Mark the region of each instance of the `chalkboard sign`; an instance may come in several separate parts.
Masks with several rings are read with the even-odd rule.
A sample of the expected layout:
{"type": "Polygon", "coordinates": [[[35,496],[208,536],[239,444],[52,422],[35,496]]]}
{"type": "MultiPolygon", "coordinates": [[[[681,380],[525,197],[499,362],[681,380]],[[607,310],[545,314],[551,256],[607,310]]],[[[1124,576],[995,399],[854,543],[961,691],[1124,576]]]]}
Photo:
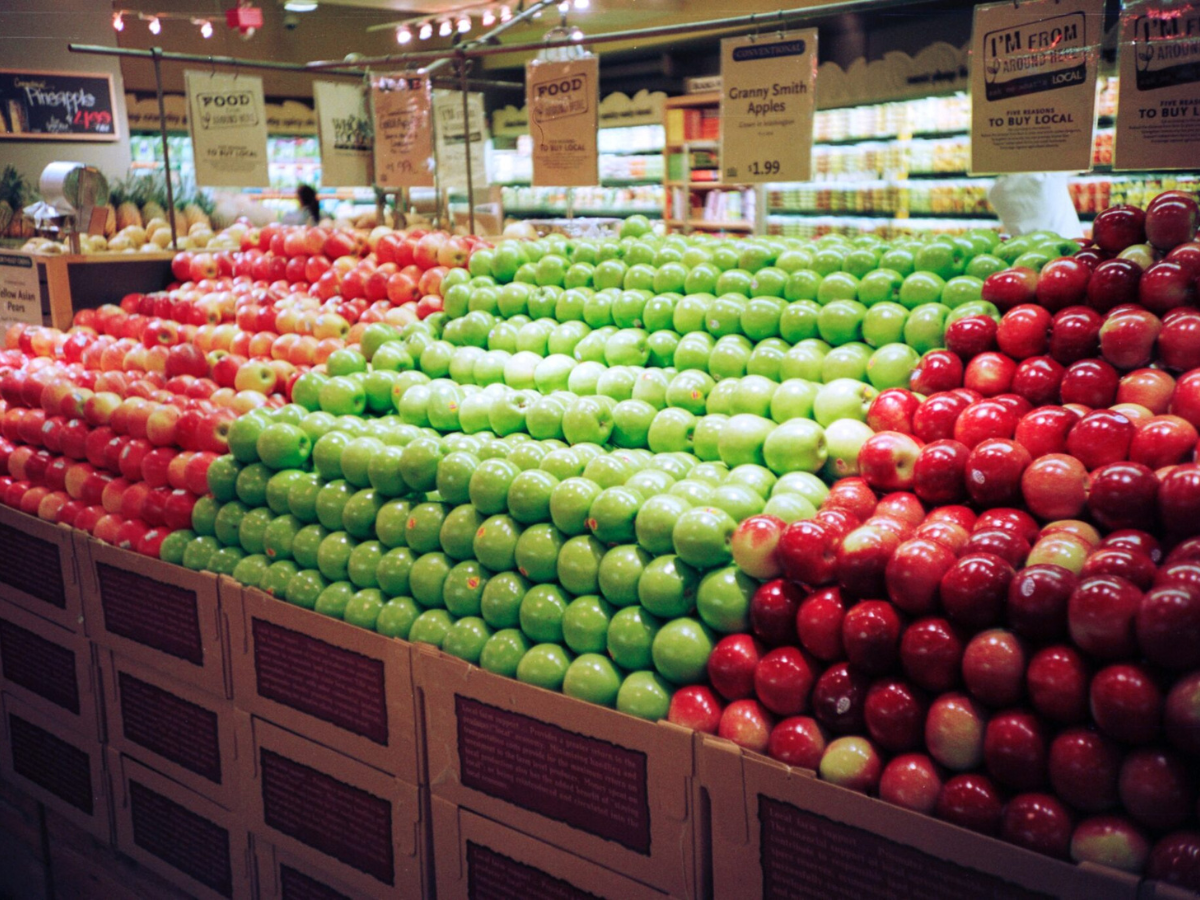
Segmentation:
{"type": "Polygon", "coordinates": [[[76,141],[117,141],[119,134],[112,75],[103,73],[93,73],[34,71],[23,72],[0,69],[0,139],[54,139],[76,141]]]}

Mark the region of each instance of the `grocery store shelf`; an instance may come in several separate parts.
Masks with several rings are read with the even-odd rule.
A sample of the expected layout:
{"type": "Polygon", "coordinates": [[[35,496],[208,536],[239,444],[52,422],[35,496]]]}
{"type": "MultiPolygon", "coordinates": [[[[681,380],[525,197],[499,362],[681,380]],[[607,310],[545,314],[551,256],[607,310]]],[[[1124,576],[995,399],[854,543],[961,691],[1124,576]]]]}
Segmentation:
{"type": "Polygon", "coordinates": [[[664,181],[663,183],[666,188],[686,187],[690,189],[715,189],[736,190],[753,188],[753,185],[744,183],[714,182],[702,182],[664,181]]]}
{"type": "Polygon", "coordinates": [[[743,221],[730,221],[724,222],[699,219],[690,219],[685,222],[687,227],[709,230],[734,231],[753,231],[755,223],[743,221]]]}
{"type": "MultiPolygon", "coordinates": [[[[829,210],[804,210],[777,208],[768,208],[765,215],[772,216],[858,218],[902,219],[909,218],[964,219],[996,218],[991,211],[972,212],[931,212],[914,210],[900,211],[829,210]]],[[[1095,213],[1087,212],[1078,212],[1080,220],[1089,220],[1095,217],[1095,213]]]]}
{"type": "MultiPolygon", "coordinates": [[[[655,185],[662,185],[662,179],[655,177],[622,179],[618,178],[601,178],[598,187],[625,187],[655,185]]],[[[495,186],[503,188],[525,188],[532,187],[531,181],[527,180],[514,180],[516,181],[494,182],[495,186]]]]}
{"type": "Polygon", "coordinates": [[[665,150],[719,150],[720,146],[720,142],[716,140],[690,140],[678,143],[668,143],[665,150]]]}
{"type": "MultiPolygon", "coordinates": [[[[662,212],[658,207],[648,207],[640,208],[636,207],[622,208],[614,207],[612,208],[578,208],[573,211],[573,215],[579,217],[607,217],[618,218],[636,215],[642,215],[655,218],[661,218],[662,212]]],[[[553,206],[551,207],[517,207],[507,208],[503,211],[506,216],[523,217],[560,217],[568,215],[566,206],[553,206]]]]}

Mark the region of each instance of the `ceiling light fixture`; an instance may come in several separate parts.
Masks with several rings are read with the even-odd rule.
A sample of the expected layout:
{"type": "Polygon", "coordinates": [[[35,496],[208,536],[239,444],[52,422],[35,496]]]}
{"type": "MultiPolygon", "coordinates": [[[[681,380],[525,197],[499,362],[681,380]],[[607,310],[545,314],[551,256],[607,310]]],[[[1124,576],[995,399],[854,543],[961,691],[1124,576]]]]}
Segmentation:
{"type": "Polygon", "coordinates": [[[148,20],[148,28],[151,33],[158,36],[162,30],[162,25],[158,16],[150,16],[148,20]]]}
{"type": "Polygon", "coordinates": [[[425,20],[419,27],[418,38],[423,41],[430,39],[433,34],[433,27],[431,22],[425,20]]]}
{"type": "Polygon", "coordinates": [[[565,15],[570,10],[571,4],[571,0],[562,0],[558,5],[558,9],[561,14],[565,15]]]}
{"type": "Polygon", "coordinates": [[[402,26],[396,29],[396,39],[397,43],[402,45],[410,43],[413,39],[413,35],[411,29],[407,26],[402,26]]]}
{"type": "Polygon", "coordinates": [[[584,35],[580,28],[576,27],[571,30],[569,37],[573,41],[583,41],[584,35]]]}
{"type": "Polygon", "coordinates": [[[295,13],[306,13],[315,11],[318,7],[318,0],[286,0],[284,7],[285,11],[295,13]]]}
{"type": "Polygon", "coordinates": [[[577,10],[583,10],[587,9],[590,5],[590,0],[574,0],[574,8],[577,10]]]}
{"type": "Polygon", "coordinates": [[[483,27],[490,27],[496,23],[496,15],[492,8],[489,7],[482,12],[481,23],[483,27]]]}
{"type": "Polygon", "coordinates": [[[451,35],[452,31],[452,24],[449,19],[444,19],[439,22],[438,33],[440,37],[447,37],[451,35]]]}
{"type": "Polygon", "coordinates": [[[207,39],[212,38],[214,31],[213,26],[209,20],[200,20],[200,33],[203,39],[207,39]]]}
{"type": "Polygon", "coordinates": [[[120,32],[124,30],[125,25],[123,17],[121,12],[116,12],[113,16],[112,26],[115,31],[120,32]]]}
{"type": "Polygon", "coordinates": [[[500,7],[500,12],[499,17],[501,22],[506,22],[510,21],[513,15],[511,7],[506,4],[500,7]]]}
{"type": "Polygon", "coordinates": [[[469,15],[463,12],[458,19],[456,25],[458,33],[464,34],[470,31],[472,26],[472,21],[469,15]]]}

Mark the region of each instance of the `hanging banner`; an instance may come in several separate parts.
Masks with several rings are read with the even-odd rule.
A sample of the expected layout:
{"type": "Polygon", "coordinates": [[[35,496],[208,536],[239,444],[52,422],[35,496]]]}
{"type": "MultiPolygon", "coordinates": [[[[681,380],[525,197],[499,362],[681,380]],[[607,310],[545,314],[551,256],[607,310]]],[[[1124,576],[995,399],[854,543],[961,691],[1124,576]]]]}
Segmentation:
{"type": "Polygon", "coordinates": [[[37,267],[32,257],[26,254],[0,253],[0,329],[15,323],[42,324],[43,320],[40,299],[40,285],[37,267]]]}
{"type": "Polygon", "coordinates": [[[592,55],[567,62],[531,61],[526,65],[527,103],[533,147],[533,186],[591,186],[599,183],[598,128],[598,57],[592,55]]]}
{"type": "Polygon", "coordinates": [[[722,40],[720,121],[722,181],[743,183],[796,182],[811,180],[811,155],[817,67],[817,29],[806,29],[764,37],[753,35],[722,40]]]}
{"type": "Polygon", "coordinates": [[[262,78],[238,74],[230,75],[190,70],[185,72],[185,89],[197,185],[213,187],[269,187],[266,117],[262,78]]]}
{"type": "Polygon", "coordinates": [[[971,85],[972,115],[971,146],[971,173],[988,174],[1035,171],[1088,171],[1091,166],[1096,82],[1105,0],[1007,0],[975,8],[972,38],[971,85]]]}
{"type": "Polygon", "coordinates": [[[464,128],[462,93],[457,91],[435,91],[433,101],[434,116],[436,124],[435,137],[437,168],[440,186],[444,189],[467,190],[466,154],[467,132],[470,140],[472,184],[476,189],[487,184],[485,145],[487,138],[483,98],[481,93],[467,93],[467,112],[469,119],[469,128],[464,128]]]}
{"type": "Polygon", "coordinates": [[[385,188],[434,186],[431,102],[431,86],[428,78],[419,76],[391,76],[375,79],[372,84],[372,105],[374,117],[374,167],[376,184],[385,188]]]}
{"type": "Polygon", "coordinates": [[[372,185],[371,167],[372,157],[371,123],[363,85],[315,81],[313,87],[319,133],[322,185],[326,187],[352,187],[372,185]]]}
{"type": "Polygon", "coordinates": [[[1195,169],[1200,158],[1200,39],[1200,3],[1158,2],[1132,2],[1123,9],[1120,21],[1118,113],[1114,149],[1114,169],[1195,169]]]}

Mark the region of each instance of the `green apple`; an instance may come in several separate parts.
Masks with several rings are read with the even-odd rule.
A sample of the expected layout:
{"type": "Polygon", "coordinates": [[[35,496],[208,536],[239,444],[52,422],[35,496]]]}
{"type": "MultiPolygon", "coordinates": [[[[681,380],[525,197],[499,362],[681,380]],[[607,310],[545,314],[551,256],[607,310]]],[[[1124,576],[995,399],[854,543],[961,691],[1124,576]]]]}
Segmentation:
{"type": "Polygon", "coordinates": [[[679,291],[657,291],[653,293],[644,289],[625,289],[614,300],[612,311],[613,324],[620,329],[640,329],[645,327],[644,320],[645,307],[656,293],[660,295],[667,294],[677,295],[679,291]]]}
{"type": "Polygon", "coordinates": [[[813,405],[821,386],[815,382],[797,378],[786,380],[780,384],[772,395],[768,414],[775,422],[780,424],[796,419],[811,419],[813,412],[813,405]]]}
{"type": "MultiPolygon", "coordinates": [[[[271,564],[269,558],[262,554],[252,554],[244,557],[237,563],[230,575],[238,582],[251,587],[258,587],[271,564]]],[[[161,555],[161,545],[160,547],[160,559],[161,555]]]]}
{"type": "Polygon", "coordinates": [[[577,478],[583,474],[583,468],[586,462],[582,454],[577,452],[577,448],[565,447],[559,447],[546,454],[538,465],[539,469],[548,472],[560,481],[565,481],[569,478],[577,478]]]}
{"type": "Polygon", "coordinates": [[[587,526],[599,541],[608,544],[613,544],[629,542],[635,540],[635,522],[637,513],[643,502],[641,495],[635,491],[622,487],[609,487],[603,489],[594,499],[588,511],[587,526]]]}
{"type": "Polygon", "coordinates": [[[515,572],[503,572],[491,576],[485,583],[480,600],[480,613],[489,626],[499,629],[516,627],[519,623],[519,612],[522,601],[532,586],[521,576],[515,572]]]}
{"type": "Polygon", "coordinates": [[[486,642],[479,656],[479,665],[487,671],[510,678],[516,677],[519,664],[530,648],[529,640],[516,628],[509,627],[495,632],[486,642]]]}
{"type": "Polygon", "coordinates": [[[469,479],[469,497],[473,505],[484,515],[492,515],[507,512],[507,497],[510,486],[520,471],[517,466],[506,459],[488,459],[481,463],[469,479]]]}
{"type": "Polygon", "coordinates": [[[918,270],[911,273],[903,281],[899,294],[899,302],[909,309],[913,309],[922,304],[939,302],[945,287],[945,280],[933,271],[918,270]]]}
{"type": "Polygon", "coordinates": [[[454,617],[475,616],[480,615],[482,598],[491,573],[475,560],[465,560],[454,565],[446,575],[442,585],[442,596],[445,607],[454,617]]]}
{"type": "Polygon", "coordinates": [[[373,631],[379,619],[379,615],[383,610],[385,597],[377,588],[364,588],[351,597],[342,616],[347,624],[373,631]]]}
{"type": "Polygon", "coordinates": [[[347,605],[357,590],[349,581],[337,581],[326,586],[318,596],[313,609],[319,614],[342,620],[347,605]]]}
{"type": "Polygon", "coordinates": [[[699,683],[705,679],[707,663],[714,645],[713,634],[707,626],[697,620],[684,617],[668,622],[659,629],[652,642],[652,659],[655,668],[664,679],[678,685],[699,683]]]}
{"type": "Polygon", "coordinates": [[[545,643],[535,645],[528,650],[521,659],[516,668],[516,680],[552,691],[560,691],[570,664],[570,659],[566,650],[556,644],[545,643]]]}
{"type": "Polygon", "coordinates": [[[777,426],[774,422],[761,416],[750,414],[733,415],[726,423],[718,442],[718,448],[722,462],[731,467],[747,463],[764,464],[763,445],[768,435],[777,426]]]}
{"type": "Polygon", "coordinates": [[[820,472],[825,463],[828,455],[827,441],[824,428],[816,422],[805,418],[793,418],[782,424],[769,435],[764,443],[763,452],[765,462],[772,472],[781,475],[791,472],[820,472]]]}
{"type": "Polygon", "coordinates": [[[453,624],[447,633],[441,645],[443,651],[473,664],[478,664],[485,646],[492,636],[492,631],[482,619],[476,616],[469,616],[460,619],[453,624]]]}
{"type": "Polygon", "coordinates": [[[540,469],[529,469],[519,473],[510,484],[507,496],[507,507],[509,512],[516,521],[526,525],[549,521],[551,517],[551,499],[554,490],[560,483],[559,479],[547,471],[540,469]]]}
{"type": "Polygon", "coordinates": [[[638,582],[651,559],[650,555],[635,544],[626,544],[610,548],[600,561],[597,575],[599,591],[608,602],[618,607],[630,606],[638,602],[638,582]]]}
{"type": "Polygon", "coordinates": [[[376,537],[375,526],[376,518],[386,499],[375,490],[368,488],[355,492],[347,502],[342,511],[342,521],[344,529],[353,537],[361,540],[376,537]]]}
{"type": "Polygon", "coordinates": [[[565,411],[565,405],[555,397],[544,396],[535,400],[525,411],[525,426],[530,436],[536,440],[561,439],[562,435],[562,421],[565,411]]]}
{"type": "Polygon", "coordinates": [[[816,299],[819,304],[824,306],[837,301],[854,301],[858,300],[859,279],[851,273],[844,271],[827,274],[819,286],[816,299]]]}
{"type": "Polygon", "coordinates": [[[693,471],[690,477],[707,480],[718,486],[728,484],[745,486],[764,499],[769,496],[777,480],[776,475],[766,466],[754,464],[743,464],[732,468],[714,468],[711,474],[707,471],[693,471]]]}
{"type": "Polygon", "coordinates": [[[534,371],[534,379],[537,390],[543,394],[547,394],[559,390],[566,390],[570,374],[577,364],[570,356],[558,352],[538,361],[534,371]]]}
{"type": "Polygon", "coordinates": [[[381,556],[376,566],[375,579],[378,587],[389,597],[410,596],[410,572],[417,557],[407,547],[398,547],[388,550],[381,556]]]}
{"type": "Polygon", "coordinates": [[[776,382],[762,376],[748,375],[738,380],[736,392],[733,402],[733,412],[738,413],[747,413],[765,417],[769,415],[771,407],[772,399],[779,386],[776,382]]]}
{"type": "Polygon", "coordinates": [[[878,348],[871,357],[867,367],[867,376],[872,386],[881,391],[890,388],[907,387],[913,371],[921,358],[915,349],[903,343],[891,343],[878,348]]]}
{"type": "Polygon", "coordinates": [[[248,554],[264,554],[264,539],[266,530],[275,517],[271,511],[263,506],[249,511],[242,516],[237,529],[237,544],[248,554]]]}
{"type": "MultiPolygon", "coordinates": [[[[591,396],[581,396],[567,404],[562,420],[562,430],[564,438],[570,444],[589,443],[606,444],[613,430],[613,419],[612,412],[608,405],[591,396]]],[[[572,376],[579,372],[584,366],[575,368],[572,376]]]]}
{"type": "Polygon", "coordinates": [[[716,300],[714,294],[706,292],[688,293],[674,305],[671,325],[674,331],[682,335],[705,332],[709,308],[716,300]]]}
{"type": "Polygon", "coordinates": [[[596,388],[597,395],[609,397],[618,403],[632,398],[633,388],[636,382],[640,367],[617,365],[609,368],[601,374],[597,381],[596,388]]]}
{"type": "Polygon", "coordinates": [[[426,643],[440,648],[453,625],[453,617],[444,609],[427,609],[418,615],[413,622],[409,633],[408,640],[415,643],[426,643]]]}
{"type": "Polygon", "coordinates": [[[618,487],[624,484],[635,471],[630,460],[615,452],[598,454],[586,463],[582,477],[598,485],[602,490],[611,487],[618,487]]]}
{"type": "Polygon", "coordinates": [[[299,568],[306,569],[317,569],[319,557],[319,549],[325,538],[330,534],[329,530],[316,523],[302,527],[297,533],[292,543],[292,557],[299,568]]]}
{"type": "Polygon", "coordinates": [[[379,611],[375,623],[375,630],[384,636],[403,640],[407,640],[414,622],[421,610],[409,596],[397,596],[387,600],[379,611]]]}
{"type": "Polygon", "coordinates": [[[642,608],[654,616],[668,618],[685,614],[694,608],[696,593],[700,580],[700,572],[672,553],[653,558],[645,567],[638,581],[638,600],[642,608]]]}
{"type": "Polygon", "coordinates": [[[473,546],[475,558],[486,567],[494,572],[504,572],[515,568],[515,552],[517,543],[523,530],[519,524],[509,516],[499,514],[488,517],[476,531],[473,546]]]}
{"type": "Polygon", "coordinates": [[[703,577],[698,586],[696,598],[697,613],[705,624],[715,631],[723,634],[744,633],[750,629],[750,604],[759,582],[743,573],[736,565],[712,570],[703,577]]]}
{"type": "Polygon", "coordinates": [[[613,410],[613,427],[611,438],[615,446],[626,448],[644,447],[647,443],[650,430],[656,414],[656,408],[643,400],[627,399],[618,403],[613,410]]]}
{"type": "Polygon", "coordinates": [[[815,506],[801,495],[796,493],[782,493],[769,498],[765,506],[763,512],[781,519],[785,524],[790,524],[795,521],[811,518],[816,514],[817,510],[815,506]]]}
{"type": "Polygon", "coordinates": [[[790,347],[779,338],[768,338],[755,345],[746,364],[746,374],[765,377],[776,383],[782,380],[781,372],[783,359],[790,347]]]}
{"type": "Polygon", "coordinates": [[[672,693],[671,686],[657,674],[650,671],[634,671],[625,677],[618,692],[616,703],[618,711],[651,721],[658,721],[667,717],[672,693]]]}
{"type": "Polygon", "coordinates": [[[954,313],[969,312],[976,304],[963,304],[952,313],[946,305],[939,303],[927,303],[915,308],[910,315],[904,329],[904,341],[920,355],[934,349],[944,347],[944,330],[953,320],[954,313]]]}
{"type": "Polygon", "coordinates": [[[571,601],[562,615],[561,624],[564,642],[574,653],[604,653],[607,648],[607,635],[610,621],[614,613],[613,607],[601,597],[594,595],[583,595],[571,601]]]}
{"type": "Polygon", "coordinates": [[[514,553],[517,570],[530,581],[536,584],[552,582],[556,579],[559,554],[567,538],[551,524],[539,523],[531,526],[523,532],[517,542],[514,553]]]}
{"type": "Polygon", "coordinates": [[[182,563],[188,569],[201,570],[207,568],[209,561],[213,555],[221,549],[221,544],[214,536],[202,535],[193,540],[185,549],[182,556],[182,563]]]}
{"type": "Polygon", "coordinates": [[[588,532],[588,514],[601,490],[599,485],[585,478],[571,476],[564,479],[554,486],[550,494],[550,517],[556,527],[566,535],[582,535],[588,532]]]}
{"type": "Polygon", "coordinates": [[[281,560],[270,565],[259,581],[258,588],[270,595],[282,599],[286,597],[286,589],[291,577],[299,571],[297,565],[291,560],[281,560]]]}
{"type": "Polygon", "coordinates": [[[805,268],[791,272],[784,286],[784,298],[790,302],[803,301],[816,301],[818,294],[824,276],[814,270],[805,268]]]}
{"type": "Polygon", "coordinates": [[[823,385],[819,389],[813,403],[813,415],[819,425],[828,428],[834,421],[844,419],[854,419],[865,423],[867,411],[877,392],[873,387],[860,381],[847,378],[840,378],[823,385]]]}
{"type": "Polygon", "coordinates": [[[820,507],[829,492],[829,488],[816,474],[804,472],[790,472],[779,477],[772,490],[772,498],[781,494],[799,494],[815,507],[820,507]]]}
{"type": "Polygon", "coordinates": [[[563,640],[562,620],[570,598],[559,586],[551,584],[542,584],[530,588],[522,600],[519,609],[519,619],[521,631],[532,641],[560,644],[563,640]]]}
{"type": "Polygon", "coordinates": [[[621,673],[606,656],[595,653],[586,653],[571,662],[564,677],[562,688],[563,693],[571,697],[603,706],[611,707],[615,705],[622,681],[621,673]]]}
{"type": "Polygon", "coordinates": [[[801,341],[785,353],[780,368],[780,374],[783,379],[802,378],[812,381],[820,381],[825,356],[832,351],[828,344],[818,338],[810,338],[801,341]]]}
{"type": "Polygon", "coordinates": [[[418,556],[409,572],[410,594],[417,603],[426,608],[444,608],[444,584],[453,564],[452,560],[442,552],[430,552],[418,556]]]}
{"type": "Polygon", "coordinates": [[[319,396],[321,387],[328,381],[328,376],[316,371],[310,371],[302,374],[298,377],[292,387],[292,401],[301,405],[306,409],[313,411],[321,410],[319,396]]]}
{"type": "Polygon", "coordinates": [[[454,560],[465,560],[474,558],[474,542],[476,533],[485,521],[485,517],[468,502],[455,507],[448,513],[439,530],[439,542],[442,550],[454,560]]]}
{"type": "Polygon", "coordinates": [[[691,504],[683,498],[672,494],[656,496],[644,502],[638,511],[635,523],[635,533],[638,544],[650,554],[655,555],[673,552],[672,531],[677,520],[684,512],[691,508],[691,504]]]}
{"type": "Polygon", "coordinates": [[[981,300],[983,281],[979,277],[964,274],[952,278],[947,281],[940,297],[940,302],[952,309],[964,304],[981,300]]]}
{"type": "Polygon", "coordinates": [[[828,454],[824,471],[826,477],[829,481],[858,474],[858,453],[862,445],[874,432],[861,420],[849,418],[832,421],[826,428],[826,442],[828,454]]]}
{"type": "Polygon", "coordinates": [[[968,263],[963,275],[983,280],[995,272],[1008,268],[1008,264],[1002,259],[990,253],[983,253],[973,257],[968,263]]]}
{"type": "Polygon", "coordinates": [[[607,652],[615,663],[625,669],[636,669],[648,667],[652,663],[651,648],[660,624],[659,619],[638,605],[623,608],[614,614],[609,623],[607,633],[607,652]]]}
{"type": "MultiPolygon", "coordinates": [[[[672,542],[676,553],[681,560],[691,566],[702,569],[724,565],[731,560],[731,540],[738,523],[725,510],[714,506],[693,508],[681,514],[672,531],[672,542]]],[[[667,615],[653,609],[658,614],[667,615]]]]}
{"type": "Polygon", "coordinates": [[[320,572],[312,569],[297,571],[288,580],[284,595],[288,603],[308,609],[314,609],[318,599],[329,583],[320,572]]]}
{"type": "Polygon", "coordinates": [[[257,445],[258,437],[272,422],[269,412],[262,407],[250,411],[234,420],[230,425],[227,435],[227,440],[230,453],[239,463],[248,464],[259,460],[257,445]]]}
{"type": "Polygon", "coordinates": [[[879,347],[885,344],[902,340],[904,327],[909,315],[909,310],[900,304],[885,300],[869,308],[863,322],[863,340],[872,347],[879,347]]]}
{"type": "Polygon", "coordinates": [[[731,483],[718,486],[712,490],[711,496],[707,499],[707,505],[726,512],[735,522],[761,513],[765,506],[764,498],[748,486],[744,484],[731,483]]]}
{"type": "Polygon", "coordinates": [[[317,555],[317,567],[323,576],[330,581],[348,581],[348,568],[351,555],[358,543],[345,531],[331,531],[320,543],[317,555]]]}
{"type": "Polygon", "coordinates": [[[437,467],[436,484],[437,491],[445,502],[457,505],[468,501],[470,480],[481,464],[479,456],[465,451],[456,451],[448,454],[441,460],[437,467]]]}
{"type": "Polygon", "coordinates": [[[436,502],[426,502],[413,506],[405,523],[405,545],[418,554],[428,553],[440,549],[440,532],[448,513],[446,505],[436,502]]]}
{"type": "MultiPolygon", "coordinates": [[[[369,467],[372,457],[384,450],[385,446],[378,438],[364,436],[355,438],[346,445],[341,454],[341,466],[344,480],[355,487],[361,488],[370,485],[369,467]]],[[[422,390],[429,391],[423,385],[422,390]]]]}
{"type": "Polygon", "coordinates": [[[598,591],[598,575],[599,567],[604,555],[604,547],[597,539],[588,535],[579,535],[569,539],[563,544],[558,556],[557,565],[558,582],[574,595],[593,594],[598,591]]]}
{"type": "Polygon", "coordinates": [[[376,535],[383,544],[388,547],[396,547],[405,546],[407,540],[406,533],[407,521],[411,514],[411,504],[405,500],[394,499],[385,502],[376,515],[376,535]]]}
{"type": "Polygon", "coordinates": [[[274,472],[261,462],[256,462],[246,466],[239,471],[235,484],[235,489],[238,499],[249,507],[265,506],[267,485],[274,472]]]}
{"type": "Polygon", "coordinates": [[[719,460],[719,441],[729,417],[722,414],[709,414],[699,418],[696,422],[692,438],[692,450],[699,459],[707,461],[719,460]]]}
{"type": "Polygon", "coordinates": [[[727,335],[719,338],[708,357],[708,372],[716,380],[739,377],[745,375],[753,347],[750,341],[742,335],[727,335]]]}

